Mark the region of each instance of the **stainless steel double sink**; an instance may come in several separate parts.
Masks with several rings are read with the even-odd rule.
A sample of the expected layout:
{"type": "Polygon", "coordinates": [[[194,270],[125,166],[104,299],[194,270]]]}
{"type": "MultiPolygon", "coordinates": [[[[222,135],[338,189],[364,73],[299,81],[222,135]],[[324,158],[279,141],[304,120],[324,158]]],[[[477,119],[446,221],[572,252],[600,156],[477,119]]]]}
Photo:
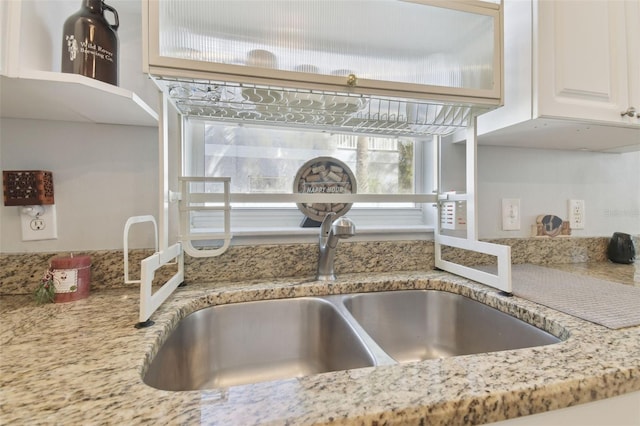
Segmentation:
{"type": "Polygon", "coordinates": [[[460,295],[436,290],[407,290],[257,301],[211,306],[195,312],[182,319],[155,356],[143,378],[145,383],[158,389],[175,391],[209,389],[310,375],[318,373],[538,346],[558,343],[560,339],[523,321],[481,303],[460,295]]]}

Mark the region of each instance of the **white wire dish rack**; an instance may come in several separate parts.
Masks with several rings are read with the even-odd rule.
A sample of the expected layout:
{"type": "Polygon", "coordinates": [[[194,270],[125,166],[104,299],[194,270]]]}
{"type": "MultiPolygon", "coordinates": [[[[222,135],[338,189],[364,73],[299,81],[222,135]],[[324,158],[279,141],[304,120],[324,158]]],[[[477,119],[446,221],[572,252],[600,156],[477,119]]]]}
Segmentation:
{"type": "Polygon", "coordinates": [[[226,122],[248,122],[279,125],[313,127],[325,130],[396,136],[419,136],[446,135],[467,127],[472,117],[494,108],[482,106],[440,103],[412,100],[360,95],[345,93],[273,87],[251,84],[165,77],[154,77],[157,83],[167,94],[179,112],[187,116],[226,122]]]}

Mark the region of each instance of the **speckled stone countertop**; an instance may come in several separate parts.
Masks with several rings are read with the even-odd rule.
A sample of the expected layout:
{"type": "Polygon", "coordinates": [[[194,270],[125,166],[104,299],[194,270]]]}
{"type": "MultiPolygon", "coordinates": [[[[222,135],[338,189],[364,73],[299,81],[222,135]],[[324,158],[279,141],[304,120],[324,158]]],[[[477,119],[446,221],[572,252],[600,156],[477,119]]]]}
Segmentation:
{"type": "MultiPolygon", "coordinates": [[[[82,301],[36,307],[27,295],[3,296],[0,300],[0,388],[0,424],[210,424],[233,425],[264,424],[480,424],[575,405],[640,390],[640,327],[611,330],[515,297],[509,298],[488,287],[438,271],[425,272],[360,274],[344,275],[333,285],[296,279],[189,285],[179,289],[154,315],[155,325],[146,329],[134,329],[138,310],[138,291],[125,288],[97,291],[82,301]],[[205,391],[169,392],[148,387],[140,379],[154,353],[180,318],[199,308],[214,304],[287,297],[416,288],[436,289],[459,293],[503,310],[566,339],[548,346],[335,372],[284,380],[205,391]]],[[[604,262],[586,267],[562,266],[587,275],[606,276],[611,280],[636,285],[634,265],[621,268],[604,262]]]]}

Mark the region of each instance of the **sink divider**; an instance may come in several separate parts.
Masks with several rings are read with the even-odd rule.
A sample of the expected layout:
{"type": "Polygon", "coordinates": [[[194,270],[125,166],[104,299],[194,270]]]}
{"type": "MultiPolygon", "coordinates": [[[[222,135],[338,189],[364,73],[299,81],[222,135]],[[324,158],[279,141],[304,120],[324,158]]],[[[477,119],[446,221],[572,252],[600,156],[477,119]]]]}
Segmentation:
{"type": "Polygon", "coordinates": [[[398,364],[398,362],[386,353],[373,338],[369,335],[344,305],[343,300],[352,295],[346,295],[314,296],[320,299],[323,299],[331,303],[338,312],[360,338],[374,359],[375,366],[394,365],[398,364]]]}

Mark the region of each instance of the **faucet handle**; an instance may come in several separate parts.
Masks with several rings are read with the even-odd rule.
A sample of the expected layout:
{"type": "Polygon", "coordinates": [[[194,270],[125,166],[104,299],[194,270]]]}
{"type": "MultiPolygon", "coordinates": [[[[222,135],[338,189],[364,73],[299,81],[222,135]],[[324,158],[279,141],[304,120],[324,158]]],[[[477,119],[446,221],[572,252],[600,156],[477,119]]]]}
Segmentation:
{"type": "Polygon", "coordinates": [[[336,236],[343,238],[347,238],[355,235],[356,231],[356,227],[354,223],[350,218],[344,216],[335,220],[332,225],[331,229],[336,236]]]}
{"type": "Polygon", "coordinates": [[[322,222],[320,232],[321,236],[325,236],[328,237],[330,233],[331,229],[331,226],[333,222],[336,218],[336,213],[334,212],[330,212],[325,215],[325,216],[322,222]]]}
{"type": "Polygon", "coordinates": [[[355,235],[355,224],[348,217],[340,217],[334,212],[329,212],[324,218],[321,227],[319,242],[319,252],[318,267],[316,276],[316,280],[331,281],[335,280],[334,265],[334,257],[337,244],[340,239],[349,238],[355,235]]]}

